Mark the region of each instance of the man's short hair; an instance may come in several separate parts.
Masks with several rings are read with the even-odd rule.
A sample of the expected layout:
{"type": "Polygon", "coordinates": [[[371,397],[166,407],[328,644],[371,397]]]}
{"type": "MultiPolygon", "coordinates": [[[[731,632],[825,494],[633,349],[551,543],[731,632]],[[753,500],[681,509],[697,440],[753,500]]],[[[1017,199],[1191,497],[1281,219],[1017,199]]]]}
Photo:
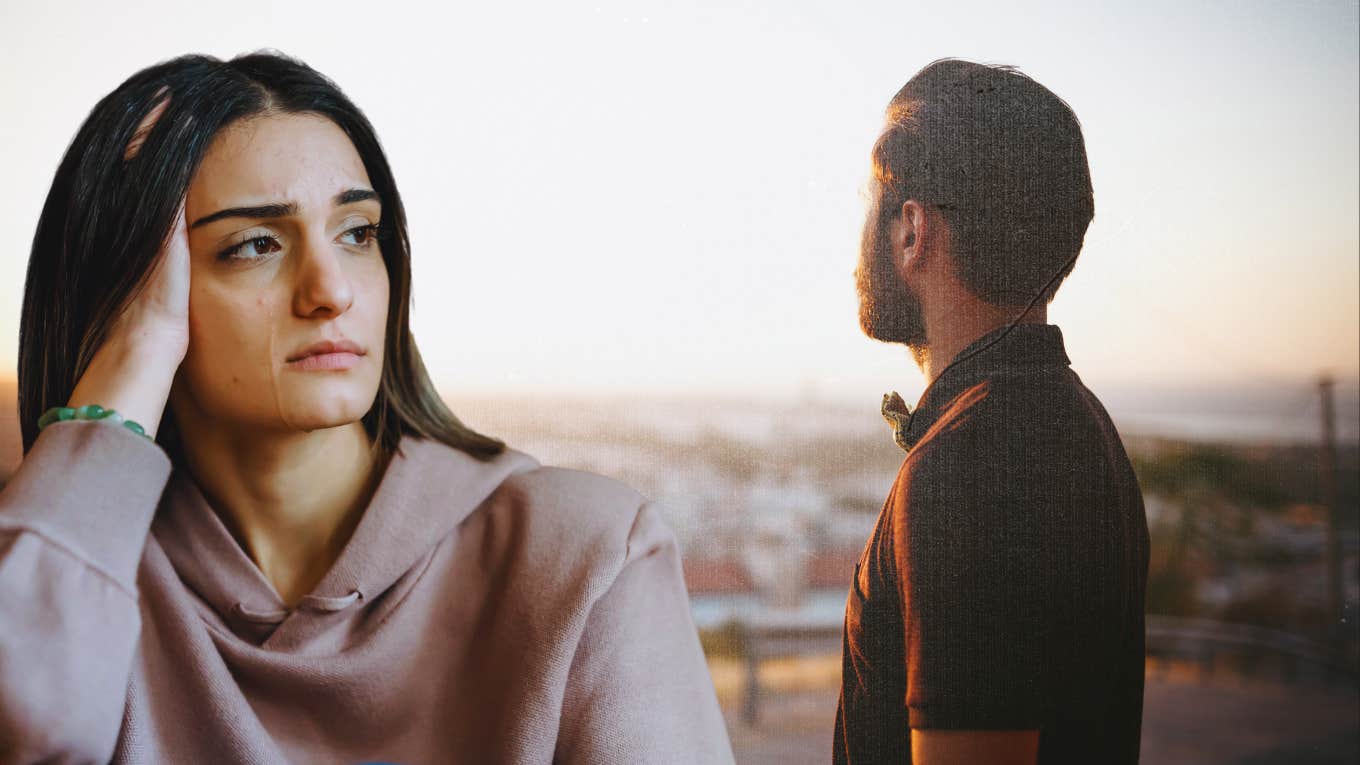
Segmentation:
{"type": "Polygon", "coordinates": [[[910,198],[939,208],[949,226],[959,278],[974,295],[995,305],[1024,306],[1062,269],[1041,299],[1048,303],[1075,263],[1064,265],[1079,252],[1094,211],[1093,192],[1080,124],[1070,107],[1056,95],[1013,67],[986,65],[954,59],[940,59],[923,68],[895,95],[887,111],[887,125],[873,149],[874,173],[882,185],[884,210],[897,209],[910,198]]]}

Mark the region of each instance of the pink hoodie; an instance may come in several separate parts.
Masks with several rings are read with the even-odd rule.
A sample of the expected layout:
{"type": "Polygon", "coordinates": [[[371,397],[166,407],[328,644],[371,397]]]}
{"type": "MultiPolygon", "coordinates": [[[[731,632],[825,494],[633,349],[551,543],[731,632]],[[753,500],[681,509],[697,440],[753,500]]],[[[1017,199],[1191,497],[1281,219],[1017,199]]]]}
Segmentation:
{"type": "Polygon", "coordinates": [[[586,473],[544,467],[515,450],[484,463],[437,442],[404,437],[350,542],[314,591],[290,611],[209,506],[188,474],[175,470],[159,445],[107,422],[66,421],[45,428],[0,497],[0,762],[329,763],[731,763],[732,751],[689,611],[676,540],[653,506],[617,481],[586,473]]]}

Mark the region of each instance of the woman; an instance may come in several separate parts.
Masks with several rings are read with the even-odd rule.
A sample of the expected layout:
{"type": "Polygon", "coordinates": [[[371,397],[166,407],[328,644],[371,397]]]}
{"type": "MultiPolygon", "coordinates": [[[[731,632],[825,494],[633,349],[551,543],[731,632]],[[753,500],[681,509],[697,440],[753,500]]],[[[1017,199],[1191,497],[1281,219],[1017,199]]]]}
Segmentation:
{"type": "Polygon", "coordinates": [[[96,106],[62,161],[42,213],[30,260],[21,325],[19,383],[25,459],[0,496],[0,761],[233,762],[729,762],[732,753],[688,609],[676,542],[653,508],[631,489],[603,477],[546,467],[464,426],[446,410],[430,382],[408,329],[409,253],[402,202],[369,122],[329,80],[302,64],[272,53],[227,60],[188,55],[136,73],[96,106]],[[116,418],[53,420],[87,404],[118,412],[116,418]]]}

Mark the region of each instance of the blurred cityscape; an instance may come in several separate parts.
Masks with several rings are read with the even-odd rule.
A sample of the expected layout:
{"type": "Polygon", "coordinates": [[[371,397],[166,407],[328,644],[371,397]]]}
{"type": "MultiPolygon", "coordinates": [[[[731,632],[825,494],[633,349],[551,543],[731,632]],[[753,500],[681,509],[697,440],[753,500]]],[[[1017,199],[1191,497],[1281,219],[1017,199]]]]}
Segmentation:
{"type": "MultiPolygon", "coordinates": [[[[1112,397],[1111,410],[1143,489],[1152,544],[1148,589],[1149,650],[1142,760],[1157,763],[1355,762],[1360,756],[1360,690],[1356,678],[1360,592],[1360,451],[1354,390],[1341,389],[1336,425],[1341,441],[1334,454],[1342,619],[1332,624],[1326,554],[1329,514],[1321,467],[1319,404],[1310,390],[1272,402],[1188,400],[1193,411],[1180,416],[1165,403],[1140,409],[1137,397],[1112,397]]],[[[547,463],[594,471],[626,481],[660,503],[681,543],[692,606],[740,763],[818,763],[828,761],[840,676],[840,642],[847,589],[855,564],[903,458],[873,400],[857,406],[811,400],[794,402],[707,398],[461,397],[449,398],[462,419],[547,463]]]]}
{"type": "MultiPolygon", "coordinates": [[[[788,612],[807,620],[840,623],[849,576],[904,456],[871,401],[860,409],[828,404],[705,399],[460,398],[453,403],[463,421],[549,463],[618,477],[659,502],[682,545],[697,626],[706,630],[758,609],[788,612]]],[[[1305,632],[1320,625],[1328,594],[1324,557],[1329,515],[1319,486],[1319,449],[1316,443],[1188,441],[1130,432],[1122,434],[1143,490],[1153,546],[1148,599],[1148,613],[1185,617],[1206,617],[1305,632]]],[[[1339,445],[1336,458],[1344,602],[1352,609],[1360,599],[1355,511],[1360,497],[1360,450],[1353,441],[1339,445]]]]}
{"type": "MultiPolygon", "coordinates": [[[[840,635],[849,578],[903,457],[871,400],[860,407],[828,402],[702,398],[449,395],[450,406],[466,423],[550,464],[593,471],[625,481],[659,503],[681,544],[690,603],[740,763],[827,762],[840,676],[840,635]]],[[[1144,491],[1152,548],[1148,590],[1149,650],[1142,761],[1162,763],[1355,762],[1360,755],[1360,693],[1356,681],[1360,588],[1360,453],[1353,390],[1341,393],[1332,483],[1324,474],[1317,406],[1286,407],[1286,422],[1242,416],[1200,417],[1200,433],[1165,435],[1167,429],[1111,407],[1144,491]],[[1335,497],[1339,593],[1332,594],[1327,561],[1331,495],[1335,497]],[[1330,603],[1339,596],[1344,614],[1333,621],[1330,603]]],[[[12,404],[0,413],[0,483],[18,461],[18,431],[12,404]]],[[[14,402],[12,383],[1,400],[14,402]]]]}

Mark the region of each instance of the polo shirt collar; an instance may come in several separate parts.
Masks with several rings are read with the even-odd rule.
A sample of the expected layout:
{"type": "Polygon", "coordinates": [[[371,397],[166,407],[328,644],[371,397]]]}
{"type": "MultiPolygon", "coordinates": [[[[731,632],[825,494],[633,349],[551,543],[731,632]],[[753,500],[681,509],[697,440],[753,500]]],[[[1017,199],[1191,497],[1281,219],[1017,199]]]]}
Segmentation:
{"type": "Polygon", "coordinates": [[[1057,325],[1025,321],[1012,327],[999,327],[980,336],[958,353],[959,362],[948,367],[924,390],[915,408],[910,410],[896,392],[884,395],[881,412],[894,430],[894,439],[903,450],[909,451],[935,420],[945,405],[959,393],[982,379],[1021,368],[1069,366],[1071,362],[1066,353],[1061,331],[1057,325]]]}

